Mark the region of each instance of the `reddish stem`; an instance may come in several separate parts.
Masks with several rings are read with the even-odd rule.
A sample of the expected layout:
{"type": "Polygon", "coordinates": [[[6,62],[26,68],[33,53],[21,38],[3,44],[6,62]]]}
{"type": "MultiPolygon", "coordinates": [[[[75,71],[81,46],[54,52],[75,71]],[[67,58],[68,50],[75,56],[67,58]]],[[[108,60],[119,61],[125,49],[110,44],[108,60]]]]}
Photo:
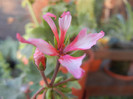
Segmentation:
{"type": "Polygon", "coordinates": [[[55,91],[61,95],[63,99],[64,99],[65,95],[59,90],[55,88],[54,89],[55,91]]]}
{"type": "Polygon", "coordinates": [[[50,85],[52,86],[54,82],[58,72],[60,65],[59,61],[57,60],[56,68],[53,75],[50,85]]]}
{"type": "Polygon", "coordinates": [[[43,71],[40,71],[40,73],[47,87],[49,86],[49,85],[47,81],[47,79],[43,71]]]}
{"type": "Polygon", "coordinates": [[[36,99],[37,95],[43,90],[46,88],[40,88],[34,95],[31,99],[36,99]]]}
{"type": "Polygon", "coordinates": [[[30,94],[29,96],[30,90],[29,88],[28,88],[25,93],[26,97],[26,99],[30,99],[30,94]]]}
{"type": "Polygon", "coordinates": [[[42,99],[45,99],[46,94],[47,90],[43,92],[43,96],[42,99]]]}
{"type": "Polygon", "coordinates": [[[77,80],[77,79],[70,78],[68,79],[58,83],[54,84],[54,88],[55,87],[68,82],[70,81],[77,80]]]}

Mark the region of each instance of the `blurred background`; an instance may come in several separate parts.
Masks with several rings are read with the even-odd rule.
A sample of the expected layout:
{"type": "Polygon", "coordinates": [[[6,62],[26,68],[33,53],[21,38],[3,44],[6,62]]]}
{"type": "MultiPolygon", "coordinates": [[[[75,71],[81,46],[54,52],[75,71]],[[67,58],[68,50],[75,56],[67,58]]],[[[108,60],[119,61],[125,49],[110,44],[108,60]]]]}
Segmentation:
{"type": "MultiPolygon", "coordinates": [[[[17,41],[16,37],[16,33],[19,33],[24,36],[25,39],[32,38],[41,38],[54,44],[54,36],[50,28],[46,22],[41,18],[45,13],[50,12],[54,14],[58,17],[65,11],[70,11],[72,16],[72,22],[70,27],[67,33],[67,37],[69,37],[72,41],[82,28],[87,28],[89,33],[97,33],[101,31],[105,31],[105,36],[97,42],[97,44],[90,49],[85,51],[87,55],[82,65],[82,67],[86,72],[83,78],[78,81],[80,83],[70,83],[72,94],[77,98],[67,98],[70,99],[133,99],[133,0],[0,0],[0,99],[29,99],[43,84],[39,73],[34,65],[33,59],[34,47],[26,44],[21,44],[17,41]]],[[[54,69],[52,66],[56,60],[50,57],[50,61],[47,62],[47,66],[45,74],[50,79],[54,69]]],[[[61,66],[59,75],[63,75],[64,77],[68,77],[67,71],[61,66]]],[[[73,55],[75,56],[79,56],[84,52],[78,52],[73,55]]],[[[58,26],[58,20],[55,20],[56,26],[58,26]]],[[[36,99],[41,99],[41,94],[40,96],[36,99]]]]}

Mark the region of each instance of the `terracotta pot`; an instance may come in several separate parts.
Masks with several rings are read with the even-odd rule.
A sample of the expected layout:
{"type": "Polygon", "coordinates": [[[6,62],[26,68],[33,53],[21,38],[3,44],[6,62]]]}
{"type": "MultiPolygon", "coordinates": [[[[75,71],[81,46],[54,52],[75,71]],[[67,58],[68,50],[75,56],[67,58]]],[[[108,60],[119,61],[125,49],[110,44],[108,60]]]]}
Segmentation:
{"type": "Polygon", "coordinates": [[[121,80],[129,81],[133,80],[133,76],[129,76],[117,74],[109,70],[110,65],[108,64],[107,63],[104,67],[104,71],[109,75],[114,78],[121,80]]]}
{"type": "Polygon", "coordinates": [[[80,79],[78,81],[81,87],[81,88],[82,89],[78,90],[74,88],[72,88],[72,94],[78,97],[78,99],[84,99],[84,95],[86,90],[85,89],[86,85],[85,87],[86,83],[86,79],[88,76],[88,72],[94,72],[98,70],[99,70],[100,65],[102,61],[103,60],[96,60],[93,58],[93,54],[91,50],[88,50],[89,52],[84,51],[89,55],[90,55],[90,58],[82,64],[81,68],[84,69],[85,73],[83,77],[80,79]]]}
{"type": "Polygon", "coordinates": [[[91,50],[87,50],[85,51],[89,58],[88,61],[89,65],[90,63],[89,68],[89,72],[95,72],[99,70],[101,62],[102,62],[101,59],[94,59],[94,52],[91,50]]]}
{"type": "Polygon", "coordinates": [[[36,0],[34,4],[32,6],[36,17],[39,22],[41,21],[41,17],[42,9],[49,4],[48,3],[49,0],[36,0]]]}
{"type": "Polygon", "coordinates": [[[89,70],[90,65],[89,67],[89,61],[87,61],[83,63],[81,67],[85,70],[85,72],[84,76],[80,79],[78,81],[81,87],[81,89],[78,89],[72,88],[72,94],[78,97],[78,99],[83,99],[83,97],[85,89],[85,84],[88,72],[90,69],[89,70]]]}

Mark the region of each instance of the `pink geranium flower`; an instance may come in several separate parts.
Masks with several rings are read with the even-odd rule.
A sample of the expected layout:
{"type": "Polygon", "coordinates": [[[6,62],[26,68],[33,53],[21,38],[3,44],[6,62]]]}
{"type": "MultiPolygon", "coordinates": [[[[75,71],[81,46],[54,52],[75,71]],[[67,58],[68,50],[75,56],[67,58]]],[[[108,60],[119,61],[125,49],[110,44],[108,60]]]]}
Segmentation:
{"type": "Polygon", "coordinates": [[[48,23],[52,30],[54,34],[57,41],[58,48],[55,48],[47,42],[41,39],[32,39],[26,40],[22,37],[21,37],[19,33],[17,33],[17,38],[20,42],[25,43],[31,44],[37,47],[40,52],[51,56],[57,56],[59,57],[59,61],[62,66],[66,67],[66,68],[76,79],[81,78],[84,72],[84,70],[80,67],[82,63],[82,61],[86,55],[84,54],[83,56],[77,57],[73,57],[67,54],[67,53],[71,51],[82,50],[90,49],[92,46],[96,44],[96,41],[104,36],[104,32],[102,31],[99,33],[93,33],[87,34],[87,29],[82,29],[79,33],[78,35],[69,45],[65,46],[64,43],[65,36],[68,29],[71,23],[72,16],[71,16],[70,12],[64,12],[59,19],[59,25],[61,33],[60,38],[59,37],[57,29],[55,25],[55,24],[51,18],[52,17],[54,17],[56,20],[56,16],[54,14],[48,13],[43,16],[44,20],[48,23]]]}

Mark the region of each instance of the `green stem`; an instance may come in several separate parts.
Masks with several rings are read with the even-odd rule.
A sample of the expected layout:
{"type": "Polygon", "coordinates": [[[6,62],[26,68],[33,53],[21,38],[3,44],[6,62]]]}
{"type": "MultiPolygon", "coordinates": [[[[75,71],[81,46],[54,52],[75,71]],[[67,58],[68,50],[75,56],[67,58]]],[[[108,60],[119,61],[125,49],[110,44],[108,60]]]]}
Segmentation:
{"type": "Polygon", "coordinates": [[[33,20],[37,27],[38,25],[39,27],[39,24],[34,13],[31,3],[27,0],[28,8],[31,16],[33,20]]]}

